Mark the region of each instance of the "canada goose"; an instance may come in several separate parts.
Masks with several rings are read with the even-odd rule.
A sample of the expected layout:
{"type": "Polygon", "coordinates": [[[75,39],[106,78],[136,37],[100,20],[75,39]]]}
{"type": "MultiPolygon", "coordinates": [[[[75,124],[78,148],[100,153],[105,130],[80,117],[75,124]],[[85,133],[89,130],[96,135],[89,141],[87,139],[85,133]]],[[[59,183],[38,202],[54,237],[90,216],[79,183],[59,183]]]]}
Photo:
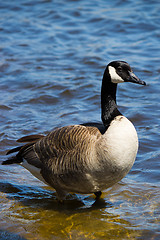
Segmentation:
{"type": "Polygon", "coordinates": [[[10,150],[6,153],[9,154],[18,152],[16,155],[3,162],[2,164],[12,164],[16,163],[21,165],[30,171],[35,176],[42,181],[51,186],[55,189],[59,200],[65,199],[67,193],[82,193],[86,194],[93,193],[99,198],[101,194],[101,191],[113,185],[123,178],[130,170],[135,160],[138,148],[138,139],[136,130],[131,122],[119,112],[116,102],[116,95],[117,83],[126,82],[131,82],[143,85],[147,84],[143,81],[142,81],[133,73],[129,64],[123,61],[113,61],[108,64],[106,68],[103,76],[101,92],[101,97],[102,119],[103,125],[93,124],[95,123],[87,124],[66,126],[54,130],[46,136],[40,135],[33,135],[20,138],[17,142],[21,142],[26,144],[10,150]]]}

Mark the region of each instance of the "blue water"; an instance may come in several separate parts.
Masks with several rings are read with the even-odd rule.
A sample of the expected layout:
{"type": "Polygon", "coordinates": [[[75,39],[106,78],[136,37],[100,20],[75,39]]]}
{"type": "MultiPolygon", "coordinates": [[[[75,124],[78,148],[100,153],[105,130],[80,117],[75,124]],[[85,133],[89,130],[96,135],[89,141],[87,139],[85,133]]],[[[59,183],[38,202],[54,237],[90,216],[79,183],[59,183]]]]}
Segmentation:
{"type": "Polygon", "coordinates": [[[123,60],[129,63],[138,77],[146,82],[148,86],[141,86],[128,83],[118,85],[117,99],[120,111],[133,122],[138,132],[140,145],[136,161],[130,173],[119,183],[111,189],[105,191],[103,196],[104,202],[103,206],[94,206],[94,196],[77,195],[78,200],[73,199],[61,208],[57,204],[55,194],[24,169],[19,166],[0,166],[0,206],[1,210],[0,217],[0,235],[2,239],[17,239],[21,237],[25,239],[138,239],[160,239],[160,151],[159,147],[160,137],[160,103],[159,98],[160,94],[160,67],[159,63],[160,47],[160,4],[158,0],[154,1],[136,0],[137,1],[121,0],[110,1],[100,0],[87,1],[81,0],[48,0],[38,1],[28,0],[0,1],[0,123],[0,149],[1,161],[6,159],[5,154],[7,149],[17,146],[16,139],[28,134],[47,133],[55,127],[92,121],[100,121],[100,93],[102,76],[106,65],[113,60],[123,60]]]}

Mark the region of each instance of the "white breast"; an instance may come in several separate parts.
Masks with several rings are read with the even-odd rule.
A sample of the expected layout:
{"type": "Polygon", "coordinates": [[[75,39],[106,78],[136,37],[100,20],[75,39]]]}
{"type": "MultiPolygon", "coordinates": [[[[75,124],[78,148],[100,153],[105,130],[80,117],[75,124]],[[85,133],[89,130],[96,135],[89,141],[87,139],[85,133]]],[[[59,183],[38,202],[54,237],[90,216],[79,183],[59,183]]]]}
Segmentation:
{"type": "Polygon", "coordinates": [[[138,138],[137,133],[134,126],[133,125],[126,117],[122,116],[117,116],[111,123],[110,127],[109,127],[104,135],[103,135],[105,139],[106,145],[106,150],[108,153],[109,158],[112,164],[123,171],[124,170],[127,174],[128,172],[131,168],[135,160],[138,149],[138,138]]]}

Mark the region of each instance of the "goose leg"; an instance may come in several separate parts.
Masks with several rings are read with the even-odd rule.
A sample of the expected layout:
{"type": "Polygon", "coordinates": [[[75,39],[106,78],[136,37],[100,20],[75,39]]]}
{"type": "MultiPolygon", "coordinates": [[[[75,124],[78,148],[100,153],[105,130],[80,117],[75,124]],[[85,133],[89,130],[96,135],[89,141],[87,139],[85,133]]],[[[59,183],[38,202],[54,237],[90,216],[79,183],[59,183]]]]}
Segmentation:
{"type": "Polygon", "coordinates": [[[103,192],[99,191],[94,193],[96,197],[96,201],[97,200],[101,197],[102,193],[103,192]]]}
{"type": "Polygon", "coordinates": [[[54,189],[56,190],[56,194],[57,196],[58,202],[63,203],[66,197],[67,194],[68,193],[64,191],[59,189],[54,189]]]}

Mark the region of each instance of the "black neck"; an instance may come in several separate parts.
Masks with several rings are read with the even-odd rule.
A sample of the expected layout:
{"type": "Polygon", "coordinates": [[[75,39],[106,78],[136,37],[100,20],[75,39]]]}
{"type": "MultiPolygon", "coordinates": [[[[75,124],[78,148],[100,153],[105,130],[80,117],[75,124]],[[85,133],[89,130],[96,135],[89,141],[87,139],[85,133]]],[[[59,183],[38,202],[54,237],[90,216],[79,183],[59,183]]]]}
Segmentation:
{"type": "Polygon", "coordinates": [[[119,111],[117,107],[116,100],[116,96],[117,84],[113,83],[109,80],[110,76],[107,71],[105,71],[102,82],[101,95],[101,107],[102,111],[101,115],[103,123],[106,129],[108,127],[110,123],[116,116],[121,115],[122,115],[119,111]]]}

